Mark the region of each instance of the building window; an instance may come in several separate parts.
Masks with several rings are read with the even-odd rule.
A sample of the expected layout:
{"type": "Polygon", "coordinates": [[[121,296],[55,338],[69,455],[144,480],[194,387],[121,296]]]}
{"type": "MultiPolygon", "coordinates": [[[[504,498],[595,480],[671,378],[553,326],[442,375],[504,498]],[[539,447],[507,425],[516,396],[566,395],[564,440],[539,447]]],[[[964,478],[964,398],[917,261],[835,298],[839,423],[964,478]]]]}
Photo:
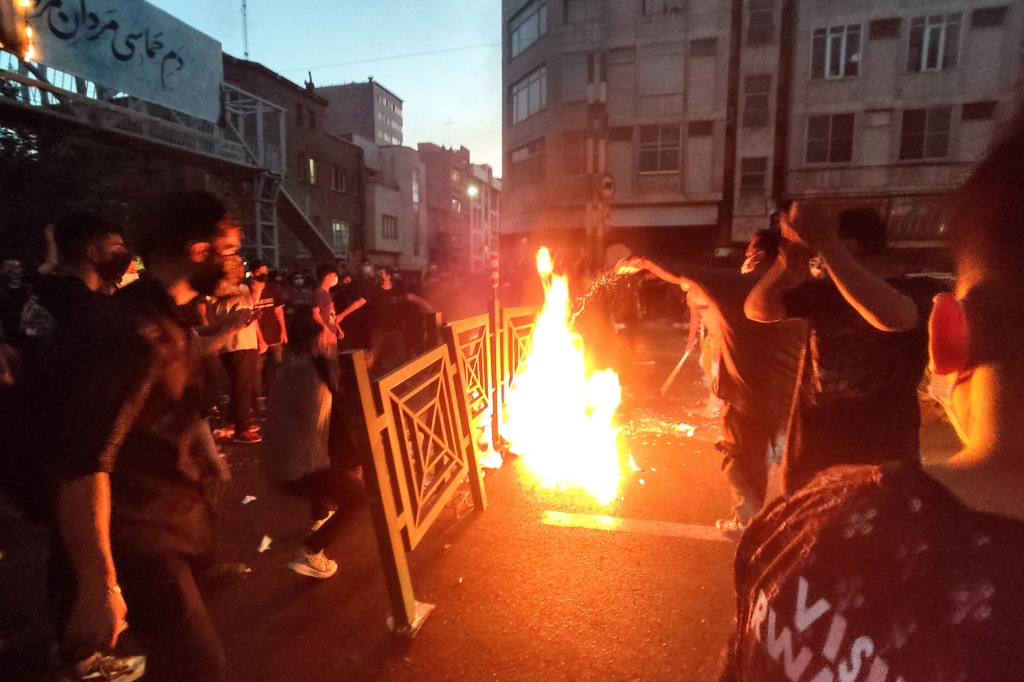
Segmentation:
{"type": "Polygon", "coordinates": [[[764,192],[767,179],[767,163],[768,159],[765,157],[750,157],[746,158],[741,158],[740,171],[740,190],[744,193],[754,193],[759,194],[764,192]]]}
{"type": "Polygon", "coordinates": [[[565,23],[577,23],[600,20],[603,16],[603,0],[564,0],[564,17],[565,23]]]}
{"type": "Polygon", "coordinates": [[[744,99],[743,128],[749,128],[764,127],[768,125],[770,114],[769,104],[770,100],[771,80],[771,75],[745,76],[744,83],[744,99]]]}
{"type": "Polygon", "coordinates": [[[872,20],[869,24],[868,39],[873,40],[896,39],[900,37],[901,19],[897,17],[872,20]]]}
{"type": "Polygon", "coordinates": [[[509,174],[513,186],[520,186],[538,183],[545,178],[545,138],[541,137],[536,139],[525,145],[511,151],[509,162],[510,170],[509,174]]]}
{"type": "Polygon", "coordinates": [[[691,40],[689,44],[689,55],[692,58],[707,57],[715,57],[717,52],[717,38],[703,38],[691,40]]]}
{"type": "Polygon", "coordinates": [[[962,121],[990,120],[994,118],[997,105],[997,101],[980,101],[963,104],[961,118],[962,121]]]}
{"type": "Polygon", "coordinates": [[[809,116],[808,120],[806,158],[806,163],[842,163],[852,161],[854,122],[854,114],[836,114],[832,115],[809,116]]]}
{"type": "Polygon", "coordinates": [[[310,157],[308,160],[308,173],[307,177],[309,184],[314,185],[318,185],[317,170],[317,164],[316,159],[310,157]]]}
{"type": "Polygon", "coordinates": [[[348,225],[345,221],[331,220],[333,249],[335,256],[340,257],[346,257],[349,251],[349,230],[348,225]]]}
{"type": "Polygon", "coordinates": [[[304,111],[303,107],[300,103],[296,103],[295,108],[296,125],[301,128],[304,124],[304,111]]]}
{"type": "Polygon", "coordinates": [[[348,173],[336,164],[332,165],[331,188],[332,190],[344,193],[348,191],[348,173]]]}
{"type": "Polygon", "coordinates": [[[384,214],[382,217],[382,234],[383,238],[398,239],[398,224],[397,217],[384,214]]]}
{"type": "Polygon", "coordinates": [[[546,98],[546,66],[541,66],[513,85],[511,92],[512,123],[514,124],[522,121],[545,108],[547,103],[546,98]]]}
{"type": "Polygon", "coordinates": [[[774,40],[774,0],[748,0],[747,30],[746,39],[747,44],[771,44],[774,40]]]}
{"type": "Polygon", "coordinates": [[[951,13],[916,17],[911,20],[907,70],[912,72],[933,71],[951,69],[957,67],[960,39],[961,13],[951,13]]]}
{"type": "Polygon", "coordinates": [[[462,213],[462,204],[460,199],[453,197],[451,200],[451,213],[462,213]]]}
{"type": "Polygon", "coordinates": [[[315,130],[316,126],[316,112],[311,109],[308,112],[308,122],[309,128],[315,130]]]}
{"type": "Polygon", "coordinates": [[[643,0],[643,13],[646,15],[651,15],[670,12],[682,12],[685,8],[684,6],[685,0],[643,0]]]}
{"type": "Polygon", "coordinates": [[[452,184],[456,184],[461,182],[461,174],[459,170],[455,168],[451,168],[450,176],[452,184]]]}
{"type": "Polygon", "coordinates": [[[570,176],[584,175],[588,173],[587,154],[587,141],[584,131],[570,131],[563,134],[562,158],[564,174],[570,176]]]}
{"type": "Polygon", "coordinates": [[[812,36],[812,54],[811,79],[830,79],[857,76],[859,72],[861,33],[859,24],[814,29],[812,36]]]}
{"type": "Polygon", "coordinates": [[[905,160],[944,158],[948,155],[948,151],[951,127],[951,107],[938,107],[926,109],[914,109],[904,110],[902,119],[900,153],[899,158],[905,160]]]}
{"type": "Polygon", "coordinates": [[[411,174],[411,198],[413,204],[418,205],[420,201],[420,185],[419,170],[413,167],[411,174]]]}
{"type": "Polygon", "coordinates": [[[308,180],[309,160],[303,152],[297,152],[297,165],[298,171],[297,176],[298,182],[303,183],[308,180]]]}
{"type": "Polygon", "coordinates": [[[509,26],[511,57],[514,58],[535,42],[547,32],[547,18],[548,8],[546,0],[535,0],[528,4],[510,20],[509,26]]]}
{"type": "Polygon", "coordinates": [[[971,20],[971,29],[999,27],[1003,25],[1007,11],[1007,6],[999,6],[976,9],[972,11],[971,20]]]}
{"type": "Polygon", "coordinates": [[[639,161],[638,168],[640,173],[653,173],[679,171],[680,165],[681,139],[681,126],[677,124],[641,126],[639,132],[639,161]]]}

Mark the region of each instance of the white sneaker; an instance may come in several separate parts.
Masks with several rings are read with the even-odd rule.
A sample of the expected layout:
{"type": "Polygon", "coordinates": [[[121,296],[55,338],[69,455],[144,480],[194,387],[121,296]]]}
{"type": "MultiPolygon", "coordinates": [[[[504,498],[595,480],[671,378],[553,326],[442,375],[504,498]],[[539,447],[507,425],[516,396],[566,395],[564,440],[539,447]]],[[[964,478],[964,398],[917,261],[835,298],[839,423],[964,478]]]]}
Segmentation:
{"type": "Polygon", "coordinates": [[[303,552],[302,559],[288,563],[288,567],[298,574],[319,579],[326,579],[331,577],[336,573],[338,566],[336,562],[327,558],[322,551],[313,554],[303,552]]]}
{"type": "Polygon", "coordinates": [[[132,682],[142,677],[145,672],[146,656],[133,656],[121,657],[97,653],[69,667],[61,678],[61,682],[132,682]]]}

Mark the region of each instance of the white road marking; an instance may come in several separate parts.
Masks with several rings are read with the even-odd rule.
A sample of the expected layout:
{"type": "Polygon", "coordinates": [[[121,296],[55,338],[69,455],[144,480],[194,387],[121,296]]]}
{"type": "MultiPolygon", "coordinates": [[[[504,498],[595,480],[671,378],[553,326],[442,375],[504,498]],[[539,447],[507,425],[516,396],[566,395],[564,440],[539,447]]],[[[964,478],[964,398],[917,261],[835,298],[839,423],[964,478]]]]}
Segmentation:
{"type": "Polygon", "coordinates": [[[565,527],[576,527],[597,530],[637,533],[661,536],[720,542],[732,542],[713,527],[666,522],[615,518],[615,517],[548,511],[544,511],[541,522],[547,525],[565,527]]]}

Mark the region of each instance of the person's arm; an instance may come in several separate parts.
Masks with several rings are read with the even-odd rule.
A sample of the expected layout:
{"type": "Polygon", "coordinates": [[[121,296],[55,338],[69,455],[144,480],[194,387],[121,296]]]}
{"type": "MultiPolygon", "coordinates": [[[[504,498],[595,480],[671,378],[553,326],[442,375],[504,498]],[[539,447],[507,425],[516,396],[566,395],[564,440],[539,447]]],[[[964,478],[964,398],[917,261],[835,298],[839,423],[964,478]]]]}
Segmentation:
{"type": "Polygon", "coordinates": [[[801,245],[789,241],[783,238],[778,257],[762,278],[759,279],[748,295],[744,303],[744,313],[749,320],[766,323],[781,321],[789,317],[783,298],[785,293],[806,281],[808,276],[808,263],[810,255],[806,248],[801,245]]]}
{"type": "Polygon", "coordinates": [[[59,256],[55,238],[55,229],[53,224],[47,224],[44,229],[44,234],[46,245],[46,251],[45,260],[37,269],[37,273],[42,276],[50,275],[57,270],[59,266],[59,256]]]}
{"type": "Polygon", "coordinates": [[[411,292],[406,294],[406,299],[422,308],[425,312],[433,314],[440,312],[438,308],[425,299],[411,292]]]}
{"type": "Polygon", "coordinates": [[[288,343],[288,337],[285,316],[284,305],[279,305],[274,308],[274,313],[278,321],[281,332],[281,343],[286,344],[288,343]]]}
{"type": "Polygon", "coordinates": [[[365,298],[361,297],[354,301],[335,317],[340,326],[341,321],[350,314],[363,307],[367,302],[365,298]]]}
{"type": "Polygon", "coordinates": [[[821,245],[819,251],[833,281],[847,302],[870,324],[878,330],[890,332],[903,332],[914,328],[919,323],[917,307],[911,298],[898,291],[881,278],[864,268],[849,252],[837,238],[821,245]]]}
{"type": "Polygon", "coordinates": [[[257,348],[259,353],[261,354],[265,353],[269,346],[264,339],[261,327],[257,319],[254,319],[251,323],[255,328],[257,339],[257,348]]]}
{"type": "Polygon", "coordinates": [[[68,554],[76,579],[76,596],[69,618],[65,635],[69,642],[98,650],[113,647],[124,628],[127,608],[119,588],[110,543],[110,483],[107,473],[98,472],[61,482],[58,488],[56,511],[56,517],[63,545],[68,554]]]}

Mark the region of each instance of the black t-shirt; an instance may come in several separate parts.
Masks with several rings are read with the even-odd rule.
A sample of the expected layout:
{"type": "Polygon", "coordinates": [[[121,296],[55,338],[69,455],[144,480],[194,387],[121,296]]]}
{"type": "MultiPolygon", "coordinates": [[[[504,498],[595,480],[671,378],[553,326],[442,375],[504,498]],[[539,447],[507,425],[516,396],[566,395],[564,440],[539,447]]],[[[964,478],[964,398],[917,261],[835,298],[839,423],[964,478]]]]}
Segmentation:
{"type": "Polygon", "coordinates": [[[259,313],[259,325],[265,342],[269,345],[276,345],[282,343],[282,328],[275,309],[285,305],[283,292],[280,286],[275,282],[266,282],[258,298],[254,300],[254,307],[259,313]]]}
{"type": "Polygon", "coordinates": [[[820,475],[790,498],[780,498],[754,519],[741,540],[736,557],[737,627],[731,642],[723,682],[861,679],[866,682],[973,681],[1024,681],[1024,592],[1020,563],[1024,550],[1024,523],[1006,517],[973,511],[913,463],[891,463],[880,466],[836,467],[820,475]]]}
{"type": "Polygon", "coordinates": [[[763,324],[746,319],[743,308],[747,296],[760,277],[757,273],[742,274],[736,271],[717,268],[699,268],[691,276],[710,305],[700,312],[711,333],[716,335],[721,344],[722,362],[717,395],[744,413],[781,425],[789,414],[800,356],[805,340],[806,326],[796,320],[775,324],[763,324]]]}
{"type": "Polygon", "coordinates": [[[368,309],[370,313],[370,323],[372,331],[400,331],[405,323],[407,310],[405,293],[394,287],[386,290],[377,286],[374,291],[368,292],[366,297],[368,309]]]}
{"type": "Polygon", "coordinates": [[[826,467],[838,464],[867,464],[895,460],[918,461],[920,417],[917,390],[927,363],[927,324],[934,295],[949,288],[941,281],[930,277],[886,279],[891,286],[912,299],[918,309],[918,323],[911,331],[895,333],[876,330],[853,309],[830,280],[807,282],[783,294],[787,317],[807,319],[809,326],[806,352],[801,365],[785,452],[785,490],[794,490],[826,467]]]}
{"type": "Polygon", "coordinates": [[[62,336],[52,384],[50,409],[43,417],[51,426],[45,449],[52,456],[51,471],[58,481],[104,471],[110,475],[112,508],[111,539],[119,547],[154,553],[165,551],[196,555],[210,551],[213,539],[212,510],[203,495],[200,480],[206,472],[192,429],[204,427],[199,412],[197,371],[191,345],[192,334],[184,313],[158,284],[145,277],[95,306],[62,336]]]}

